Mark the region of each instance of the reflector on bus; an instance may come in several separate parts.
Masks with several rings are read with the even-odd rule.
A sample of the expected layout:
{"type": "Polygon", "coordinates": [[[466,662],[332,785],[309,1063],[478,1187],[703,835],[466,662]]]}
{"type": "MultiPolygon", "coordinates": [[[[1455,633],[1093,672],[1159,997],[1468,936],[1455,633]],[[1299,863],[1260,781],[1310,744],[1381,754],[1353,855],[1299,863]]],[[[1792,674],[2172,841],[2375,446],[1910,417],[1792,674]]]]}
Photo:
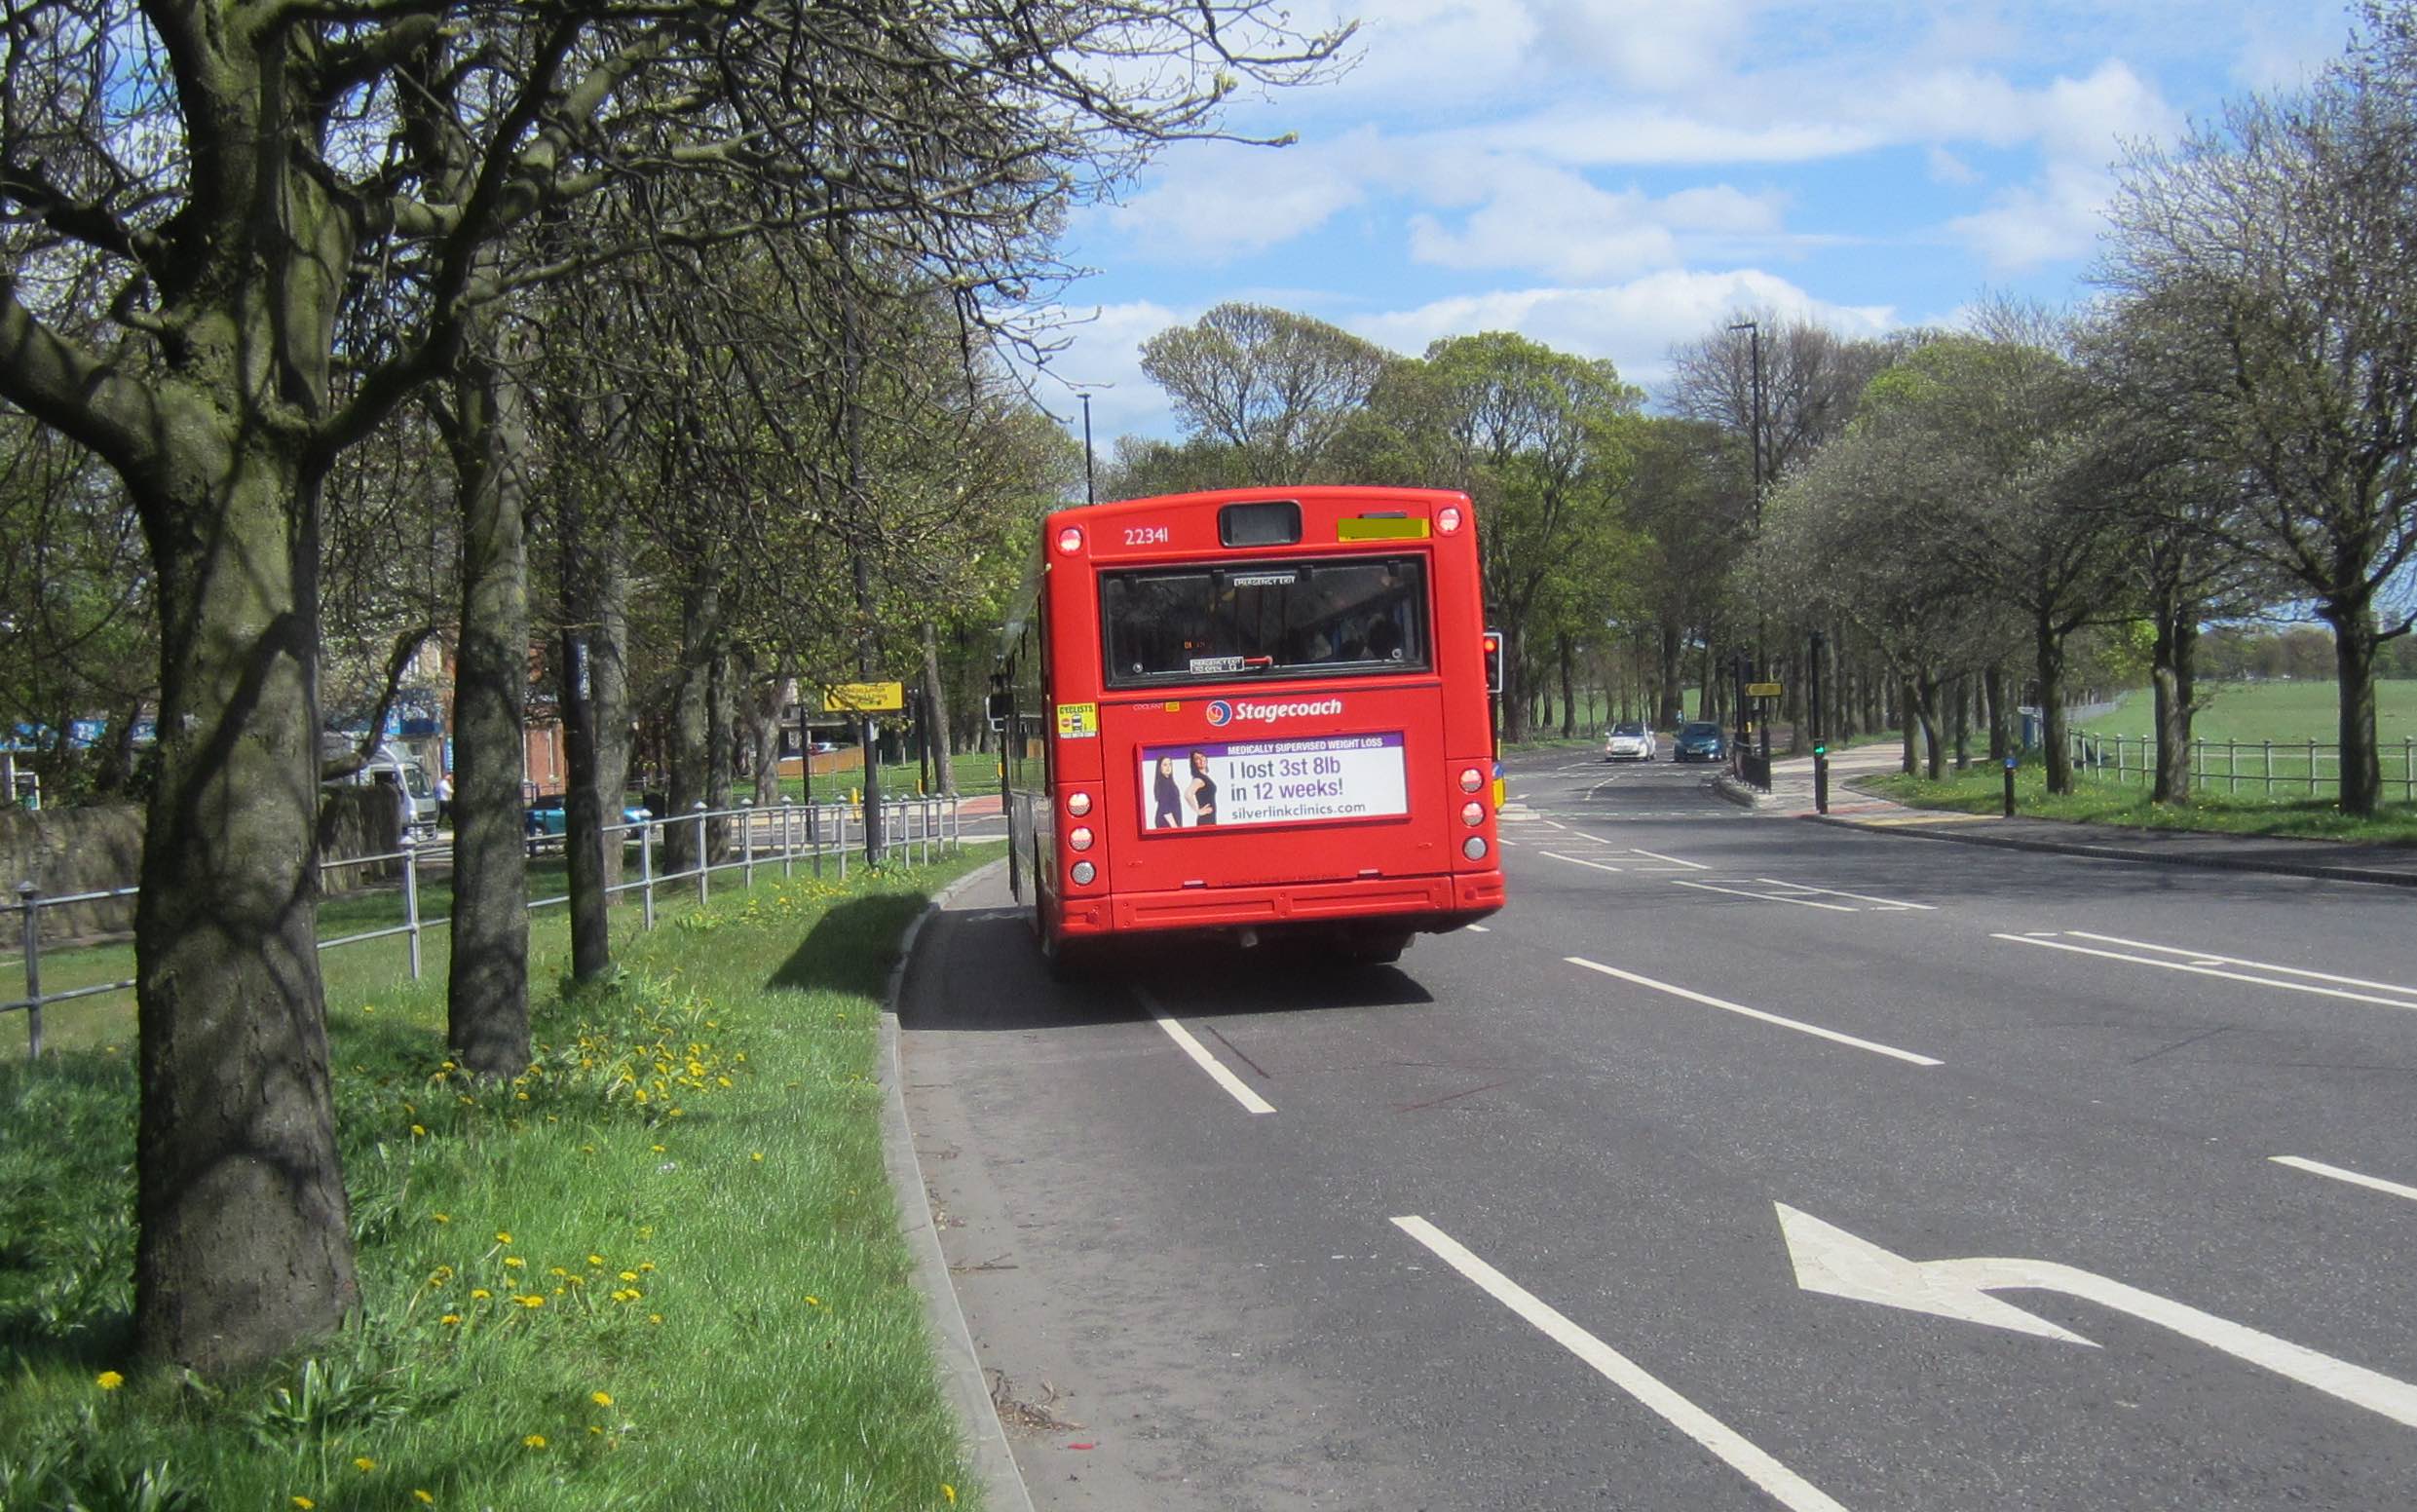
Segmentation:
{"type": "Polygon", "coordinates": [[[1302,536],[1302,516],[1300,505],[1292,500],[1228,504],[1219,510],[1220,540],[1226,547],[1257,547],[1298,544],[1302,536]]]}

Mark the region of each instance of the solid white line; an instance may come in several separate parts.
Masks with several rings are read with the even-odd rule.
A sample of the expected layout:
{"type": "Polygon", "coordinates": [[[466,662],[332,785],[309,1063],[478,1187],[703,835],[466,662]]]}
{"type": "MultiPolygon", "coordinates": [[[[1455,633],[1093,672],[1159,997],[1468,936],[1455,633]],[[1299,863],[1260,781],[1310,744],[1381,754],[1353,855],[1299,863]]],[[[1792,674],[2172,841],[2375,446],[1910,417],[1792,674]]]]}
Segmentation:
{"type": "Polygon", "coordinates": [[[1686,1000],[1839,1043],[1888,1056],[1915,1065],[1934,1067],[1944,1063],[1940,1060],[1761,1010],[1732,1002],[1578,957],[1564,957],[1568,964],[1686,1000]]]}
{"type": "Polygon", "coordinates": [[[1938,911],[1935,906],[1826,888],[1766,878],[1756,878],[1756,881],[1778,886],[1798,888],[1804,890],[1834,896],[1846,897],[1895,908],[1925,911],[1938,911]]]}
{"type": "Polygon", "coordinates": [[[1473,932],[1482,933],[1492,932],[1490,927],[1485,926],[1473,924],[1465,926],[1473,932]]]}
{"type": "Polygon", "coordinates": [[[2411,1187],[2302,1157],[2277,1154],[2268,1158],[2276,1163],[2417,1201],[2417,1188],[2411,1187]]]}
{"type": "Polygon", "coordinates": [[[2016,934],[1994,933],[1991,937],[2071,953],[2264,986],[2310,995],[2413,1010],[2417,1010],[2417,1002],[2401,999],[2378,997],[2192,964],[2188,963],[2160,960],[2016,934]]]}
{"type": "Polygon", "coordinates": [[[2073,936],[2191,958],[2195,960],[2277,972],[2356,987],[2366,987],[2385,992],[2405,993],[2417,998],[2417,989],[2396,984],[2339,975],[2197,950],[2168,946],[2079,930],[2070,930],[2073,936]]]}
{"type": "Polygon", "coordinates": [[[1539,850],[1539,854],[1552,858],[1611,873],[1621,873],[1623,868],[1550,851],[1539,850]]]}
{"type": "Polygon", "coordinates": [[[1843,1505],[1634,1362],[1522,1287],[1418,1215],[1393,1217],[1392,1223],[1488,1294],[1794,1512],[1847,1512],[1843,1505]]]}
{"type": "Polygon", "coordinates": [[[1825,902],[1783,894],[1774,894],[1671,878],[1672,885],[1761,900],[1785,902],[1831,911],[1845,912],[1861,911],[1851,906],[1825,902]]]}
{"type": "Polygon", "coordinates": [[[1168,1036],[1218,1084],[1253,1115],[1273,1114],[1276,1110],[1211,1054],[1183,1025],[1170,1015],[1148,993],[1136,993],[1139,1000],[1168,1036]]]}
{"type": "Polygon", "coordinates": [[[1668,855],[1642,850],[1634,850],[1631,853],[1664,861],[1695,871],[1706,871],[1711,869],[1707,866],[1668,855]]]}

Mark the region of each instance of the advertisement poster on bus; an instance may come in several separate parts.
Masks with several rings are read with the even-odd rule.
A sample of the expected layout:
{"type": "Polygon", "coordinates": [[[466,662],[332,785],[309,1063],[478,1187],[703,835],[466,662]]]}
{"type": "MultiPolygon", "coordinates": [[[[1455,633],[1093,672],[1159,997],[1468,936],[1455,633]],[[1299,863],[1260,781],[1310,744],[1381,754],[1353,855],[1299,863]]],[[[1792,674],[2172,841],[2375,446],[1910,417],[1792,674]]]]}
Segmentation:
{"type": "Polygon", "coordinates": [[[1152,831],[1397,816],[1408,813],[1403,738],[1400,733],[1149,746],[1138,753],[1145,828],[1152,831]]]}

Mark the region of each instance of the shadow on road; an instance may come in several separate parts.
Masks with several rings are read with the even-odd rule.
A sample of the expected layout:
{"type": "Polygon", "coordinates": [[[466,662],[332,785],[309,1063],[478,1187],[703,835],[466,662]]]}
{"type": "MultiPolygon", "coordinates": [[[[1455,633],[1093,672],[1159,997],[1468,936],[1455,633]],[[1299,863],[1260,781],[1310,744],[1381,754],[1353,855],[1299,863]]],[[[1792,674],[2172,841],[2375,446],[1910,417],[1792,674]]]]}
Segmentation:
{"type": "Polygon", "coordinates": [[[1144,938],[1101,954],[1073,981],[1053,981],[1021,909],[991,909],[939,915],[919,944],[900,1006],[900,1027],[920,1031],[1024,1031],[1147,1020],[1152,1016],[1148,1001],[1182,1018],[1348,1008],[1417,1007],[1436,1001],[1415,975],[1397,966],[1348,965],[1305,943],[1274,942],[1247,952],[1224,939],[1144,938]]]}

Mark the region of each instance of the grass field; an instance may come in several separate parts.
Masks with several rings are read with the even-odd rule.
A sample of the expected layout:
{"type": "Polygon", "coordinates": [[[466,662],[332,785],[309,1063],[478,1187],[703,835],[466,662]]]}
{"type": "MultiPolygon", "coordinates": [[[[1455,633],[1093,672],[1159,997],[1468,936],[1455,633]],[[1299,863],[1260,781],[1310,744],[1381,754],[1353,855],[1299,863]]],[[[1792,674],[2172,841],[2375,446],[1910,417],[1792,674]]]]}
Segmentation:
{"type": "Polygon", "coordinates": [[[337,1109],[364,1305],[359,1324],[314,1352],[248,1379],[208,1382],[141,1367],[129,1356],[132,1085],[129,1007],[118,999],[54,1008],[55,1024],[102,1048],[0,1064],[0,1507],[252,1508],[953,1508],[974,1501],[931,1359],[882,1158],[876,1064],[882,987],[901,931],[935,888],[983,858],[979,852],[925,868],[854,869],[847,886],[761,871],[756,888],[667,911],[661,928],[619,937],[622,979],[601,990],[556,988],[568,951],[558,911],[533,920],[537,1060],[509,1085],[468,1083],[444,1057],[441,944],[422,984],[397,982],[397,954],[374,945],[324,957],[337,1109]]]}
{"type": "MultiPolygon", "coordinates": [[[[2332,682],[2267,681],[2208,685],[2201,690],[2206,704],[2193,720],[2193,738],[2214,742],[2332,743],[2338,736],[2338,687],[2332,682]]],[[[2417,679],[2389,679],[2376,682],[2379,742],[2398,746],[2404,738],[2417,739],[2417,679]]],[[[2126,694],[2116,709],[2082,727],[2095,733],[2143,738],[2154,734],[2154,699],[2145,690],[2126,694]]]]}

